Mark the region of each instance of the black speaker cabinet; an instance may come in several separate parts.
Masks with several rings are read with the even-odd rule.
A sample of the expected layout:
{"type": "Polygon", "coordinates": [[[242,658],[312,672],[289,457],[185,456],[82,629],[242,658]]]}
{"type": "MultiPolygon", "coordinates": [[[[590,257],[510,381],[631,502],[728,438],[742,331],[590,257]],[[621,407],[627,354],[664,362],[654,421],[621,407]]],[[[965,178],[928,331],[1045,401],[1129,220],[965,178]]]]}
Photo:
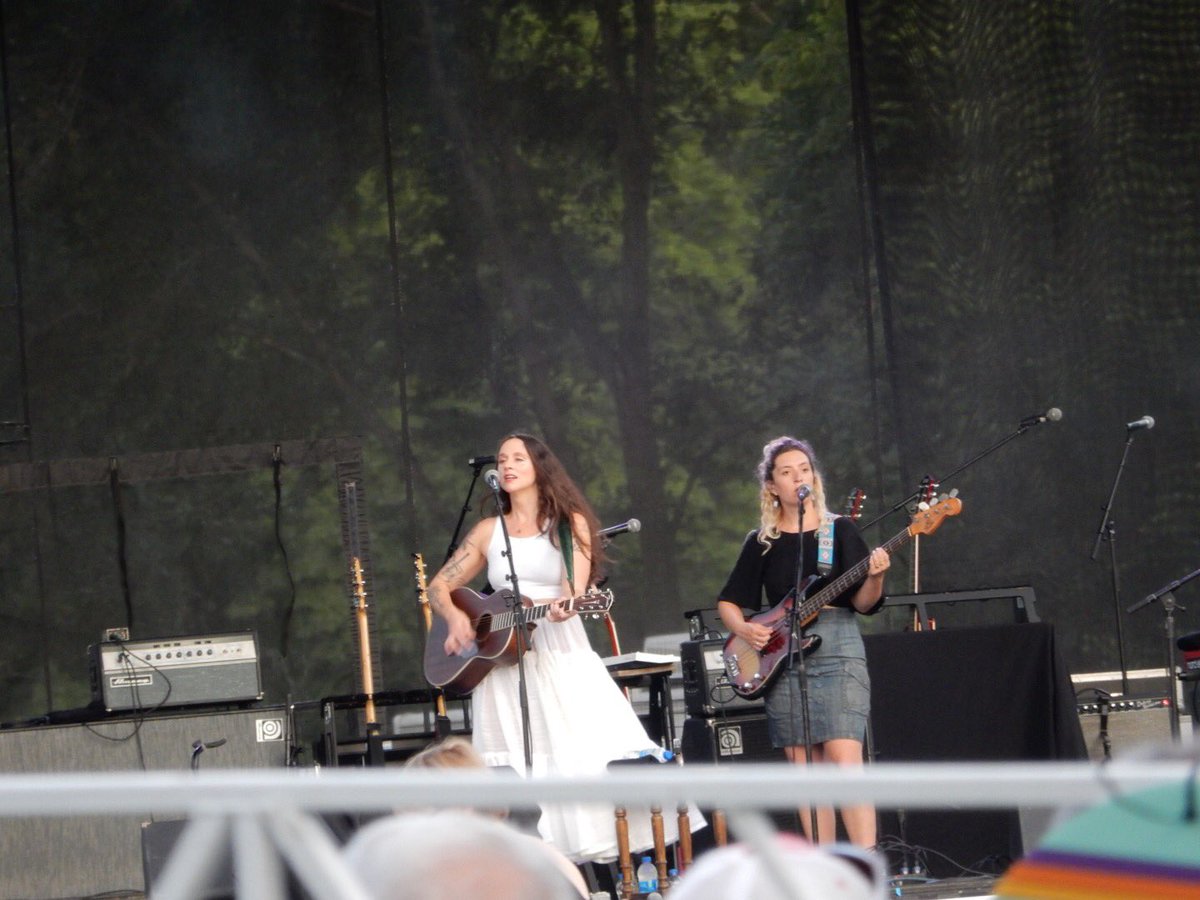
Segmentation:
{"type": "Polygon", "coordinates": [[[706,717],[717,716],[729,713],[761,712],[765,706],[763,700],[747,700],[737,695],[729,684],[722,660],[723,638],[682,642],[680,649],[681,669],[686,710],[689,716],[706,717]]]}
{"type": "Polygon", "coordinates": [[[782,750],[772,747],[768,735],[765,715],[752,713],[711,718],[690,717],[685,721],[681,746],[684,763],[787,762],[782,750]]]}
{"type": "MultiPolygon", "coordinates": [[[[262,707],[244,710],[111,718],[80,724],[0,730],[0,771],[8,773],[65,773],[189,769],[196,741],[209,745],[197,758],[199,768],[266,768],[286,765],[292,736],[289,716],[285,707],[262,707]]],[[[146,817],[108,816],[5,819],[0,825],[0,898],[63,898],[143,891],[142,826],[146,817]]]]}

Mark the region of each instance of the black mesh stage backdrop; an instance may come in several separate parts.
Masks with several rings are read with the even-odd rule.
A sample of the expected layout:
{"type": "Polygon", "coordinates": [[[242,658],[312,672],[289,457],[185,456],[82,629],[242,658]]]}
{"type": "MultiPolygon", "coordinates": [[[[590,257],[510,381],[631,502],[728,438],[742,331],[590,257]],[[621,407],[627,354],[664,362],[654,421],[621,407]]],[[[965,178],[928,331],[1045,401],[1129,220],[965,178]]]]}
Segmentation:
{"type": "Polygon", "coordinates": [[[1124,606],[1195,568],[1200,547],[1192,514],[1200,495],[1193,449],[1200,438],[1197,292],[1199,287],[1200,67],[1198,4],[1116,3],[850,2],[848,15],[861,27],[868,173],[877,192],[878,230],[872,234],[886,341],[898,469],[907,483],[952,468],[1017,424],[1016,404],[1032,414],[1057,406],[1065,414],[1058,425],[1042,425],[958,478],[966,503],[962,528],[947,527],[925,559],[924,589],[983,587],[988,583],[1037,584],[1075,670],[1116,668],[1116,627],[1108,543],[1089,559],[1127,437],[1125,424],[1150,414],[1156,427],[1136,432],[1113,509],[1123,624],[1130,666],[1162,665],[1162,613],[1156,605],[1127,617],[1124,606]]]}
{"type": "MultiPolygon", "coordinates": [[[[348,614],[336,463],[286,460],[277,489],[271,447],[352,436],[360,443],[382,689],[418,688],[420,636],[411,554],[438,568],[462,511],[469,526],[482,505],[467,464],[513,427],[546,435],[610,525],[637,516],[643,531],[614,539],[616,611],[626,650],[651,633],[684,631],[683,610],[710,605],[758,512],[752,469],[764,441],[786,431],[814,440],[835,508],[853,487],[868,491],[864,523],[902,501],[928,475],[962,491],[963,513],[922,543],[917,585],[907,553],[892,571],[894,594],[1030,585],[1073,671],[1116,669],[1118,660],[1108,544],[1089,557],[1131,421],[1151,414],[1156,427],[1135,433],[1113,512],[1122,606],[1200,566],[1196,527],[1198,442],[1200,17],[1195,3],[765,1],[753,4],[369,0],[173,3],[0,1],[3,146],[0,240],[0,722],[87,705],[86,645],[131,618],[135,637],[257,630],[265,652],[268,703],[353,691],[357,650],[348,614]],[[1037,425],[951,480],[948,473],[1054,406],[1063,420],[1037,425]],[[266,448],[246,467],[227,466],[230,448],[266,448]],[[149,458],[168,461],[153,478],[127,468],[149,458]]],[[[1130,667],[1161,666],[1161,611],[1155,605],[1122,618],[1130,667]]],[[[876,542],[904,527],[898,512],[869,531],[876,542]]],[[[1200,628],[1185,587],[1179,631],[1200,628]]]]}

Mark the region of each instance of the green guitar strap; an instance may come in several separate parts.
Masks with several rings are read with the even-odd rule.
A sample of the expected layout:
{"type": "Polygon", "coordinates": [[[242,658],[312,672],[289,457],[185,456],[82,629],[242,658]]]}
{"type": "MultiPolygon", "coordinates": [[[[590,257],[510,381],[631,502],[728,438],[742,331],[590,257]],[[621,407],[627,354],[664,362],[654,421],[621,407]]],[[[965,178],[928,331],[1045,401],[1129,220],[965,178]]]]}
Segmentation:
{"type": "Polygon", "coordinates": [[[558,528],[559,544],[568,578],[572,596],[575,592],[573,565],[573,543],[572,532],[567,520],[560,520],[558,528]]]}

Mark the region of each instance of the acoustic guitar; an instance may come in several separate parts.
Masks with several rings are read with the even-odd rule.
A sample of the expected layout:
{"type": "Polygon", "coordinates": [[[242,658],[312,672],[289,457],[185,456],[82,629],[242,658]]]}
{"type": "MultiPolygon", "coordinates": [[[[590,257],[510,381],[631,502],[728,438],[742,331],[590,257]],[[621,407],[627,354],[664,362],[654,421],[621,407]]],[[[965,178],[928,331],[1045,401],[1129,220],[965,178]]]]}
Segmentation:
{"type": "MultiPolygon", "coordinates": [[[[722,658],[730,686],[740,696],[746,699],[756,699],[764,694],[782,670],[790,652],[812,653],[819,645],[819,636],[801,633],[795,642],[790,640],[789,625],[794,618],[798,628],[804,629],[816,621],[823,606],[866,577],[869,565],[869,556],[833,580],[811,597],[801,600],[793,618],[794,592],[770,610],[752,617],[750,621],[771,627],[773,633],[761,652],[739,636],[731,635],[724,644],[722,658]]],[[[917,535],[933,533],[947,517],[957,515],[961,510],[961,500],[952,495],[944,497],[928,508],[917,512],[907,528],[881,546],[890,553],[917,535]]]]}
{"type": "MultiPolygon", "coordinates": [[[[440,615],[434,617],[427,636],[424,657],[424,672],[426,680],[433,686],[462,695],[470,693],[493,668],[513,664],[517,661],[516,616],[510,604],[512,593],[508,588],[489,595],[482,595],[468,588],[461,587],[451,591],[450,598],[453,604],[468,615],[475,630],[473,642],[457,654],[447,654],[444,647],[448,632],[448,622],[440,615]]],[[[612,591],[593,588],[582,595],[570,599],[565,605],[567,610],[597,617],[610,609],[614,601],[612,591]]],[[[550,612],[551,603],[535,603],[521,596],[525,621],[530,629],[550,612]]]]}

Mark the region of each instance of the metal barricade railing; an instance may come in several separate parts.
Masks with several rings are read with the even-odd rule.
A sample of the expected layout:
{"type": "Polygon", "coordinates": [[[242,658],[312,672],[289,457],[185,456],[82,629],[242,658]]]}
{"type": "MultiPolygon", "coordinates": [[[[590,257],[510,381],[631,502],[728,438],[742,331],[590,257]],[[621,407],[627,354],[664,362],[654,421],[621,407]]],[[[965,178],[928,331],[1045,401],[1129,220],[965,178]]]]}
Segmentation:
{"type": "Polygon", "coordinates": [[[727,810],[734,833],[750,839],[770,826],[764,812],[803,802],[821,804],[874,803],[877,807],[999,809],[1017,806],[1079,808],[1122,793],[1173,783],[1184,784],[1196,774],[1191,760],[1149,760],[1110,763],[878,764],[858,770],[829,766],[800,767],[764,764],[729,767],[667,767],[613,772],[589,779],[497,777],[495,773],[463,770],[341,769],[228,770],[190,773],[178,772],[0,775],[0,818],[162,813],[187,815],[189,821],[155,887],[155,900],[189,900],[200,896],[220,862],[232,851],[239,896],[268,900],[286,897],[284,871],[288,867],[315,896],[361,900],[367,895],[341,859],[335,840],[319,819],[319,814],[478,806],[519,808],[549,802],[655,803],[669,809],[684,801],[727,810]]]}

